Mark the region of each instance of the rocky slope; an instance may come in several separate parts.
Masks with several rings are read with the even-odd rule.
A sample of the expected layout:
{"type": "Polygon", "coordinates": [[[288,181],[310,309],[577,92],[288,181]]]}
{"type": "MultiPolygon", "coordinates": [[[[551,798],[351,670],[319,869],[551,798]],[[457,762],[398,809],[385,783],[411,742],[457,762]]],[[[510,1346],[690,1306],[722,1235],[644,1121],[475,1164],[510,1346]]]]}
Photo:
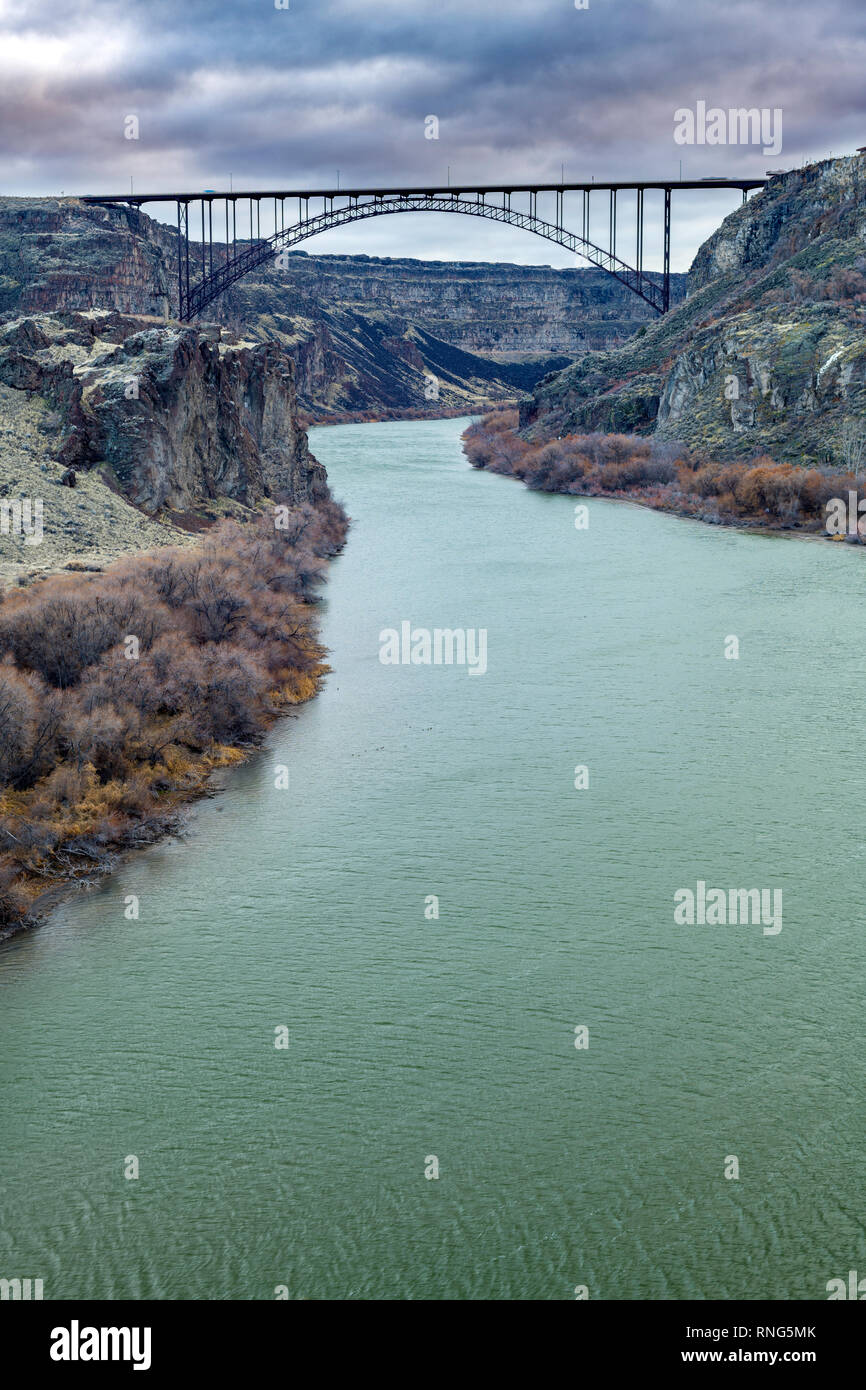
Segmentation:
{"type": "Polygon", "coordinates": [[[565,371],[545,378],[521,409],[521,431],[529,440],[591,430],[655,433],[663,438],[681,440],[707,456],[735,460],[768,453],[784,463],[849,463],[858,431],[866,431],[866,158],[855,156],[815,164],[780,177],[729,216],[700,249],[690,272],[688,297],[668,315],[613,351],[586,353],[565,371]]]}
{"type": "Polygon", "coordinates": [[[176,235],[137,210],[91,207],[73,198],[26,198],[4,197],[0,199],[0,312],[14,311],[25,313],[71,309],[112,308],[125,313],[170,317],[176,310],[176,282],[171,272],[176,256],[176,235]]]}
{"type": "MultiPolygon", "coordinates": [[[[605,272],[591,268],[556,270],[546,265],[522,266],[505,263],[447,263],[361,256],[313,255],[297,250],[288,254],[285,267],[247,276],[238,287],[257,282],[269,285],[280,307],[292,303],[310,313],[322,305],[338,304],[357,313],[375,312],[405,318],[423,332],[464,351],[502,356],[517,354],[574,354],[583,350],[609,346],[624,339],[654,317],[653,310],[605,272]]],[[[676,277],[675,294],[684,287],[685,277],[676,277]]]]}
{"type": "Polygon", "coordinates": [[[512,398],[531,389],[541,376],[568,363],[567,355],[500,363],[489,357],[457,349],[414,324],[407,317],[372,308],[362,312],[328,302],[296,306],[281,283],[250,278],[233,287],[223,303],[211,305],[214,317],[252,338],[280,343],[296,363],[299,402],[306,419],[324,422],[349,416],[387,417],[402,413],[469,413],[489,402],[512,398]]]}
{"type": "MultiPolygon", "coordinates": [[[[347,413],[383,414],[416,410],[468,409],[531,389],[538,379],[584,349],[607,350],[653,319],[651,309],[603,272],[491,264],[446,264],[364,257],[310,256],[298,251],[288,256],[286,268],[264,267],[246,277],[209,308],[206,316],[255,341],[278,340],[296,360],[299,404],[308,415],[323,419],[347,413]]],[[[0,309],[31,312],[43,309],[105,307],[124,313],[166,315],[176,312],[176,233],[139,211],[85,206],[74,199],[24,199],[0,198],[0,309]]],[[[684,292],[684,277],[674,277],[674,297],[684,292]]]]}
{"type": "Polygon", "coordinates": [[[44,397],[0,384],[0,498],[29,500],[32,537],[21,527],[0,531],[0,588],[56,570],[96,570],[125,553],[168,545],[194,544],[195,537],[164,520],[148,518],[107,485],[99,469],[77,474],[75,488],[63,482],[69,471],[56,458],[60,416],[44,397]],[[38,539],[35,520],[41,514],[38,539]]]}
{"type": "Polygon", "coordinates": [[[44,508],[44,536],[41,543],[9,528],[0,537],[0,559],[8,575],[77,562],[101,561],[123,551],[179,541],[172,521],[217,516],[232,508],[251,508],[276,495],[295,504],[323,501],[329,494],[324,470],[309,453],[305,431],[298,425],[293,362],[280,346],[247,343],[216,327],[189,327],[102,310],[6,317],[0,325],[0,487],[3,498],[39,499],[44,508]]]}

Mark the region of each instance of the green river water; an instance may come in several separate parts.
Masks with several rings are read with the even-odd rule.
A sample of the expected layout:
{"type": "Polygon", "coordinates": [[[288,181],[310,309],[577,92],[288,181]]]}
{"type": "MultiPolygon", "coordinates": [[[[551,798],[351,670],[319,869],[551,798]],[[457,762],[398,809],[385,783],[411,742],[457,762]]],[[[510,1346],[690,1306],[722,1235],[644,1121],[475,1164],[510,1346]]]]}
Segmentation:
{"type": "Polygon", "coordinates": [[[866,868],[860,631],[866,564],[858,549],[713,529],[631,506],[591,500],[589,529],[574,528],[574,498],[531,494],[517,483],[469,469],[460,449],[461,420],[342,426],[313,432],[312,445],[354,520],[347,549],[332,566],[321,615],[333,670],[320,696],[273,730],[266,749],[192,812],[188,836],[132,858],[108,885],[59,909],[44,927],[0,946],[0,1276],[43,1278],[46,1298],[273,1299],[279,1285],[297,1299],[573,1299],[579,1285],[594,1299],[826,1298],[826,1281],[866,1265],[862,1165],[864,1130],[862,871],[866,868]],[[701,880],[712,886],[783,890],[783,930],[766,936],[759,925],[677,925],[673,895],[701,880]],[[487,630],[487,669],[381,663],[379,633],[406,620],[415,627],[487,630]],[[139,921],[123,917],[128,894],[140,897],[139,921]],[[576,765],[588,767],[589,787],[574,788],[576,765]],[[139,1158],[138,1180],[123,1176],[128,1155],[139,1158]],[[274,785],[278,765],[289,767],[289,790],[274,785]],[[724,659],[729,636],[739,638],[739,660],[724,659]]]}

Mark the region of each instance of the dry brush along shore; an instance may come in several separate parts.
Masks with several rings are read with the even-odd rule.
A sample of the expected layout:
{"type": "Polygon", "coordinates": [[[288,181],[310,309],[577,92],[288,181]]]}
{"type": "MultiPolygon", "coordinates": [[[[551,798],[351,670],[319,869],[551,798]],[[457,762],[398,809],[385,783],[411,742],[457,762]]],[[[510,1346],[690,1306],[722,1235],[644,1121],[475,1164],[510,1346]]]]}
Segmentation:
{"type": "Polygon", "coordinates": [[[119,560],[100,574],[54,575],[3,593],[0,617],[0,936],[34,923],[73,884],[90,884],[112,869],[123,851],[151,842],[180,824],[183,805],[206,792],[212,770],[244,759],[279,714],[314,695],[327,668],[313,605],[329,559],[344,543],[348,520],[337,503],[322,499],[316,504],[282,505],[246,524],[226,520],[211,530],[197,550],[168,548],[119,560]]]}
{"type": "Polygon", "coordinates": [[[71,883],[90,883],[110,869],[124,850],[147,843],[179,824],[184,804],[207,789],[212,770],[243,758],[280,712],[315,693],[325,667],[313,604],[329,558],[342,546],[348,523],[298,421],[294,363],[281,346],[246,342],[214,326],[188,326],[100,309],[0,317],[0,578],[7,586],[0,599],[0,935],[36,920],[71,883]]]}
{"type": "MultiPolygon", "coordinates": [[[[473,423],[463,434],[464,450],[473,467],[515,477],[533,490],[632,501],[657,509],[718,525],[827,533],[832,498],[846,503],[850,493],[866,497],[866,470],[841,467],[798,467],[763,456],[740,462],[712,460],[681,442],[643,436],[594,432],[569,434],[548,441],[528,441],[517,432],[518,414],[516,410],[498,410],[473,423]]],[[[833,538],[860,542],[864,537],[843,527],[833,538]]]]}

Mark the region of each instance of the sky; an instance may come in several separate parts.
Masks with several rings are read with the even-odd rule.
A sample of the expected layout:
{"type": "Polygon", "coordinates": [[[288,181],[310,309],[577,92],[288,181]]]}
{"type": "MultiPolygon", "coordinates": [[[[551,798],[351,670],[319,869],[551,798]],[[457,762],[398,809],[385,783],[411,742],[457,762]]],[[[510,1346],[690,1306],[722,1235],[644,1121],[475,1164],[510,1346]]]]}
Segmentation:
{"type": "MultiPolygon", "coordinates": [[[[537,179],[583,179],[679,178],[714,176],[755,176],[866,145],[866,4],[858,0],[579,0],[479,0],[62,0],[0,0],[0,193],[32,195],[114,192],[183,189],[334,187],[373,185],[522,182],[537,179]],[[756,143],[679,144],[676,112],[712,108],[754,107],[782,113],[783,150],[769,158],[756,143]]],[[[577,264],[569,253],[528,233],[465,216],[416,214],[368,220],[304,242],[305,251],[566,265],[577,264]]],[[[739,201],[739,192],[674,193],[673,266],[686,270],[699,244],[739,201]]],[[[658,264],[660,225],[648,197],[645,265],[658,264]]],[[[575,203],[572,230],[581,230],[575,203]]]]}

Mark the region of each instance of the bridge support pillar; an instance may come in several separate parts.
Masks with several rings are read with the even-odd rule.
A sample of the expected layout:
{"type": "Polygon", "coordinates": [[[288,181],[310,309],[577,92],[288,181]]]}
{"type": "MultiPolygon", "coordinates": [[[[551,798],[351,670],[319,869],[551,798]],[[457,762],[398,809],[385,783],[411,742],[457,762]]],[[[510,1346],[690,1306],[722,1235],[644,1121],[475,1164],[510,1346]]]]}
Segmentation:
{"type": "Polygon", "coordinates": [[[644,191],[641,187],[636,190],[636,267],[638,275],[638,287],[642,287],[642,280],[644,225],[644,191]]]}
{"type": "Polygon", "coordinates": [[[664,250],[663,293],[663,314],[670,309],[670,249],[671,227],[671,188],[666,186],[665,191],[664,216],[664,250]]]}
{"type": "Polygon", "coordinates": [[[189,265],[189,206],[187,202],[178,200],[177,205],[178,240],[178,316],[181,321],[185,321],[188,312],[190,288],[189,265]]]}

